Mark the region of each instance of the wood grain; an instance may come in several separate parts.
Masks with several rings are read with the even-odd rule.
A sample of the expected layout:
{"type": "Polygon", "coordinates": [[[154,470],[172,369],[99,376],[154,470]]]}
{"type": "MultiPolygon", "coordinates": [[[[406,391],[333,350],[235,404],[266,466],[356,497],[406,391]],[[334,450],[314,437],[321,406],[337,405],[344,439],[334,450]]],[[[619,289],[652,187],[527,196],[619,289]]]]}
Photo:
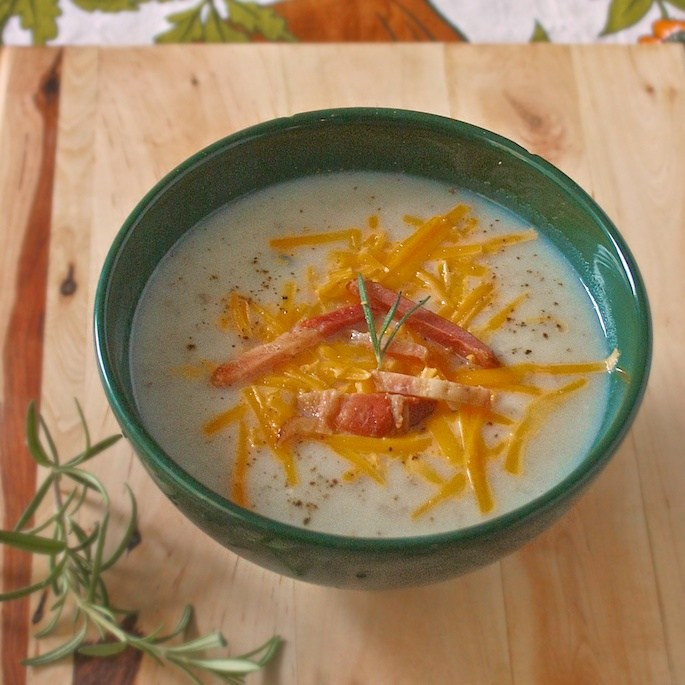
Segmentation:
{"type": "MultiPolygon", "coordinates": [[[[637,423],[605,472],[566,517],[528,546],[504,560],[469,576],[425,588],[375,593],[340,591],[303,584],[254,567],[197,532],[158,491],[124,442],[92,466],[113,493],[119,526],[125,517],[123,482],[128,481],[139,499],[142,541],[107,578],[114,603],[140,607],[139,628],[150,630],[161,621],[172,624],[186,601],[197,606],[197,631],[222,628],[236,654],[279,632],[286,641],[276,662],[248,682],[270,684],[463,682],[468,683],[685,683],[685,472],[682,466],[685,363],[677,348],[685,333],[685,312],[678,302],[685,265],[685,59],[679,46],[638,47],[420,45],[180,46],[128,49],[69,48],[64,51],[49,260],[42,392],[43,412],[56,430],[59,448],[69,452],[81,447],[72,397],[81,399],[94,436],[102,437],[117,430],[102,392],[94,361],[91,328],[92,301],[101,265],[116,230],[145,191],[168,170],[197,149],[237,129],[276,116],[331,106],[377,105],[412,108],[454,116],[500,132],[553,162],[591,192],[623,231],[643,271],[651,297],[656,335],[653,374],[637,423]]],[[[33,67],[17,60],[18,50],[0,52],[0,211],[18,230],[0,233],[5,249],[0,255],[11,287],[0,292],[2,334],[5,341],[18,288],[27,286],[16,278],[33,195],[8,190],[40,175],[40,165],[8,131],[28,110],[35,151],[40,149],[40,117],[30,100],[35,89],[18,81],[37,84],[57,53],[38,53],[33,67]]],[[[144,658],[137,672],[113,669],[95,676],[113,683],[183,683],[183,679],[144,658]]],[[[29,672],[27,682],[90,682],[80,664],[75,672],[69,664],[29,672]]],[[[27,609],[22,610],[12,644],[26,651],[27,609]]],[[[23,671],[6,665],[3,658],[4,683],[23,682],[23,671]]],[[[4,485],[13,471],[3,462],[3,502],[16,496],[4,485]]],[[[29,640],[31,654],[48,648],[29,640]]]]}
{"type": "MultiPolygon", "coordinates": [[[[627,440],[605,474],[571,514],[527,548],[502,562],[513,671],[525,682],[556,682],[561,683],[670,682],[666,654],[636,655],[642,646],[663,641],[663,626],[658,604],[658,589],[652,563],[635,452],[627,440]]],[[[607,71],[598,76],[595,67],[605,53],[597,49],[586,72],[571,57],[570,47],[556,47],[538,52],[540,59],[534,59],[535,48],[526,54],[505,47],[494,52],[502,68],[492,64],[480,88],[458,88],[472,76],[481,55],[471,54],[473,62],[453,51],[455,76],[450,81],[462,97],[455,98],[455,117],[489,121],[490,127],[558,165],[611,209],[611,195],[597,191],[613,164],[624,167],[635,126],[620,127],[627,135],[620,148],[612,148],[605,133],[594,135],[596,121],[615,121],[619,112],[590,110],[584,94],[590,89],[597,93],[613,78],[607,71]]],[[[630,68],[630,52],[612,51],[611,69],[623,69],[619,88],[629,96],[638,84],[630,68]]],[[[621,229],[631,218],[613,215],[621,229]]]]}
{"type": "MultiPolygon", "coordinates": [[[[644,632],[646,613],[644,585],[656,578],[656,603],[661,613],[663,634],[644,634],[645,653],[643,663],[666,659],[673,684],[685,682],[685,473],[682,467],[685,432],[682,419],[684,410],[685,364],[679,342],[685,333],[685,311],[679,302],[685,270],[685,129],[685,53],[658,49],[650,53],[632,47],[618,61],[613,50],[598,50],[592,62],[579,50],[574,51],[574,63],[587,82],[580,102],[587,114],[585,132],[593,187],[626,237],[639,262],[650,297],[655,334],[652,374],[643,406],[623,451],[639,475],[639,500],[633,502],[633,518],[644,518],[649,545],[641,551],[653,568],[641,584],[623,588],[624,618],[644,632]],[[628,93],[618,85],[629,77],[633,86],[628,93]],[[612,121],[616,125],[605,127],[591,125],[598,121],[612,121]],[[610,153],[600,158],[602,149],[610,153]]],[[[623,580],[627,557],[615,559],[617,581],[623,580]]],[[[640,667],[633,654],[630,663],[635,669],[632,682],[639,682],[640,667]]],[[[669,682],[665,675],[653,682],[669,682]]],[[[631,519],[625,527],[633,529],[631,519]]]]}
{"type": "MultiPolygon", "coordinates": [[[[0,147],[10,153],[1,155],[0,184],[2,199],[0,206],[0,224],[12,241],[6,239],[4,279],[7,287],[0,308],[2,331],[2,398],[0,408],[0,467],[2,471],[2,509],[3,527],[12,527],[35,490],[36,470],[24,444],[25,412],[30,400],[40,401],[41,391],[42,351],[47,269],[60,85],[61,52],[44,51],[2,51],[0,55],[2,128],[0,132],[0,147]]],[[[29,620],[27,599],[2,605],[2,673],[4,682],[20,684],[25,681],[25,673],[18,663],[17,655],[26,651],[29,620]]],[[[3,587],[10,588],[28,585],[31,579],[30,557],[7,547],[3,552],[3,587]]]]}

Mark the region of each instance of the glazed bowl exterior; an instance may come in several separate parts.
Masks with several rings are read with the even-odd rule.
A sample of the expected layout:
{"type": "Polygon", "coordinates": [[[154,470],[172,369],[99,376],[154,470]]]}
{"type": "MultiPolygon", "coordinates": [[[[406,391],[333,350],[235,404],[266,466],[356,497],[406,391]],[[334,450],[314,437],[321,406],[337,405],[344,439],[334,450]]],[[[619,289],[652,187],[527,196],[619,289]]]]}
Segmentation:
{"type": "Polygon", "coordinates": [[[647,380],[651,355],[651,327],[647,297],[635,261],[617,229],[587,193],[551,164],[492,132],[441,116],[402,110],[356,108],[310,112],[266,122],[231,135],[198,152],[163,178],[140,202],[121,228],[104,263],[96,296],[94,321],[97,359],[107,398],[125,434],[153,479],[180,511],[212,537],[236,553],[270,570],[306,581],[340,587],[370,589],[418,585],[451,578],[497,560],[534,538],[560,516],[605,466],[626,433],[640,404],[647,380]],[[517,509],[474,526],[440,534],[386,539],[342,537],[290,526],[239,507],[201,484],[169,458],[146,429],[134,399],[129,360],[132,322],[137,303],[156,266],[178,239],[205,217],[232,200],[277,183],[309,175],[349,170],[399,172],[441,181],[474,191],[514,212],[540,230],[568,257],[596,302],[610,347],[619,347],[625,377],[612,376],[608,403],[600,431],[581,463],[552,489],[517,509]]]}

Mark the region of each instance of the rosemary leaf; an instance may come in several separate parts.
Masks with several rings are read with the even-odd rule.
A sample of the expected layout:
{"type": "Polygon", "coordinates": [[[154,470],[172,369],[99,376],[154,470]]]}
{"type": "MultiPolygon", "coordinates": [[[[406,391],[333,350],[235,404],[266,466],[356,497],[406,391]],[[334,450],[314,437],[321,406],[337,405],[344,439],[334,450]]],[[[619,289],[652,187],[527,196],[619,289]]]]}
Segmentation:
{"type": "Polygon", "coordinates": [[[89,452],[91,445],[91,440],[89,428],[82,409],[80,402],[75,398],[75,403],[81,426],[83,430],[84,435],[85,447],[85,452],[89,452]]]}
{"type": "Polygon", "coordinates": [[[110,657],[122,652],[129,646],[124,642],[107,642],[103,643],[98,643],[80,646],[77,651],[81,655],[93,657],[110,657]]]}
{"type": "Polygon", "coordinates": [[[219,632],[215,632],[189,641],[181,645],[167,648],[167,653],[176,655],[185,654],[191,654],[210,649],[225,647],[227,643],[223,635],[219,632]]]}
{"type": "Polygon", "coordinates": [[[35,657],[24,659],[22,663],[28,666],[38,666],[47,664],[61,659],[74,653],[85,639],[87,629],[87,625],[84,621],[80,629],[72,639],[53,649],[45,653],[35,657]]]}
{"type": "Polygon", "coordinates": [[[259,670],[272,658],[281,641],[277,636],[255,650],[239,657],[204,657],[205,651],[226,648],[225,637],[218,630],[178,644],[167,644],[184,634],[193,616],[192,606],[185,607],[172,632],[161,636],[161,627],[141,636],[125,619],[120,625],[116,616],[136,617],[137,612],[111,606],[103,574],[117,562],[128,548],[137,527],[137,504],[133,491],[126,485],[130,506],[130,515],[126,530],[112,553],[105,557],[110,516],[110,498],[102,482],[90,472],[79,468],[81,464],[106,450],[122,437],[116,434],[93,445],[80,404],[77,409],[84,432],[85,446],[82,452],[66,462],[60,462],[56,446],[48,428],[31,402],[26,416],[26,439],[32,458],[48,471],[45,479],[11,531],[0,531],[0,543],[38,554],[47,555],[49,570],[45,578],[33,584],[0,595],[0,601],[16,599],[49,589],[56,599],[50,607],[50,618],[34,635],[38,638],[47,637],[70,620],[63,612],[68,606],[73,627],[72,637],[48,652],[25,660],[25,665],[40,666],[59,660],[76,652],[90,657],[112,657],[130,647],[145,653],[161,664],[171,664],[186,673],[192,682],[202,684],[197,673],[213,674],[226,682],[241,683],[247,673],[259,670]],[[85,528],[74,518],[91,492],[100,497],[96,505],[102,513],[99,519],[85,528]],[[29,524],[52,489],[56,506],[53,514],[28,529],[29,524]],[[100,636],[98,643],[84,643],[88,634],[100,636]],[[49,535],[40,534],[49,529],[49,535]]]}
{"type": "Polygon", "coordinates": [[[274,636],[266,642],[255,649],[249,652],[240,655],[235,658],[244,659],[249,659],[261,653],[263,655],[257,661],[260,665],[264,665],[272,658],[279,647],[282,641],[280,637],[274,636]]]}
{"type": "Polygon", "coordinates": [[[73,517],[81,508],[85,502],[88,496],[90,489],[86,486],[82,484],[82,487],[74,489],[74,493],[78,494],[78,499],[75,503],[70,513],[73,517]]]}
{"type": "Polygon", "coordinates": [[[53,474],[49,474],[38,489],[32,500],[31,500],[22,513],[14,527],[14,531],[21,531],[28,523],[42,502],[49,489],[52,485],[54,478],[53,474]]]}
{"type": "MultiPolygon", "coordinates": [[[[392,332],[387,339],[382,349],[383,356],[386,353],[392,341],[400,328],[411,315],[421,307],[429,300],[430,296],[427,296],[421,300],[416,304],[400,318],[392,332]]],[[[400,292],[395,307],[395,311],[402,295],[400,292]]]]}
{"type": "Polygon", "coordinates": [[[112,446],[124,436],[118,434],[109,437],[88,448],[68,462],[67,461],[67,466],[78,466],[98,455],[112,446]]]}
{"type": "Polygon", "coordinates": [[[0,593],[0,601],[7,601],[21,598],[42,590],[51,584],[56,577],[61,573],[63,567],[56,567],[48,577],[34,584],[11,591],[0,593]]]}
{"type": "Polygon", "coordinates": [[[56,601],[50,606],[50,611],[58,611],[64,608],[67,597],[66,591],[57,595],[56,601]]]}
{"type": "MultiPolygon", "coordinates": [[[[29,529],[22,530],[23,532],[36,534],[46,529],[52,525],[56,525],[64,514],[75,497],[76,493],[72,491],[59,509],[52,515],[42,522],[29,529]]],[[[31,506],[32,502],[28,505],[31,506]]]]}
{"type": "Polygon", "coordinates": [[[36,463],[47,468],[54,466],[54,462],[50,460],[42,444],[39,434],[39,423],[34,402],[30,402],[26,420],[26,439],[28,448],[31,455],[36,463]]]}
{"type": "MultiPolygon", "coordinates": [[[[59,597],[66,592],[66,584],[63,572],[66,567],[69,557],[65,554],[58,556],[50,556],[48,560],[50,570],[48,576],[49,584],[55,596],[59,597]]],[[[62,540],[66,542],[66,538],[56,524],[53,533],[53,538],[62,540]]]]}
{"type": "Polygon", "coordinates": [[[45,439],[48,444],[48,448],[53,461],[55,464],[59,464],[59,457],[55,442],[54,441],[45,421],[41,415],[39,418],[40,427],[43,429],[43,434],[45,439]]]}
{"type": "Polygon", "coordinates": [[[127,550],[131,540],[137,529],[137,502],[128,484],[125,487],[129,497],[131,510],[129,518],[129,522],[119,544],[107,560],[102,562],[102,571],[105,571],[115,564],[125,551],[127,550]]]}
{"type": "Polygon", "coordinates": [[[194,612],[192,605],[187,605],[184,609],[174,629],[168,634],[158,637],[155,635],[161,630],[153,631],[150,637],[154,637],[157,643],[165,642],[185,632],[193,616],[194,612]]]}
{"type": "Polygon", "coordinates": [[[63,602],[56,607],[53,604],[52,612],[52,616],[48,623],[40,630],[34,633],[34,638],[40,639],[45,637],[52,633],[57,626],[61,618],[64,602],[63,602]]]}
{"type": "Polygon", "coordinates": [[[173,656],[169,656],[169,660],[178,668],[183,671],[190,680],[194,685],[203,685],[203,683],[183,661],[179,659],[174,658],[173,656]]]}
{"type": "Polygon", "coordinates": [[[72,467],[64,467],[59,470],[62,475],[66,475],[88,488],[97,492],[103,499],[105,506],[109,506],[109,497],[107,492],[98,478],[91,473],[72,467]]]}
{"type": "Polygon", "coordinates": [[[378,338],[377,338],[375,322],[372,310],[369,302],[363,278],[359,273],[357,279],[360,301],[371,340],[371,341],[379,368],[382,361],[378,338]]]}
{"type": "Polygon", "coordinates": [[[109,607],[101,605],[93,604],[89,606],[89,610],[94,614],[98,614],[101,618],[114,624],[116,623],[114,614],[109,607]]]}
{"type": "Polygon", "coordinates": [[[232,676],[229,674],[217,674],[222,681],[228,685],[245,685],[245,680],[244,676],[232,676]]]}
{"type": "Polygon", "coordinates": [[[391,308],[388,311],[382,323],[380,337],[382,338],[386,332],[395,315],[401,300],[401,292],[397,294],[397,297],[391,308]]]}
{"type": "Polygon", "coordinates": [[[0,530],[0,542],[22,550],[37,554],[47,554],[51,555],[63,551],[66,547],[65,542],[32,534],[20,532],[0,530]]]}
{"type": "Polygon", "coordinates": [[[100,533],[100,526],[99,522],[95,522],[92,533],[88,534],[74,521],[72,524],[72,530],[79,540],[79,545],[70,547],[70,552],[90,551],[90,547],[95,541],[100,533]]]}
{"type": "Polygon", "coordinates": [[[109,520],[109,511],[105,511],[99,528],[95,546],[95,552],[93,556],[90,581],[86,598],[86,602],[93,602],[100,577],[104,548],[109,520]]]}
{"type": "Polygon", "coordinates": [[[91,546],[98,534],[100,525],[98,521],[94,523],[93,530],[89,535],[76,520],[70,520],[70,531],[77,539],[79,544],[70,548],[72,552],[78,552],[83,551],[90,562],[91,555],[91,546]]]}
{"type": "Polygon", "coordinates": [[[252,661],[239,659],[217,659],[189,659],[184,660],[187,665],[203,669],[215,673],[227,673],[234,674],[254,672],[260,670],[260,665],[252,661]]]}
{"type": "Polygon", "coordinates": [[[392,341],[401,327],[409,317],[429,300],[430,296],[423,298],[401,317],[389,335],[388,330],[396,314],[402,298],[402,292],[398,293],[394,303],[385,316],[379,333],[376,333],[375,322],[362,275],[357,273],[357,285],[362,308],[367,325],[377,363],[377,368],[381,368],[384,356],[387,352],[392,341]]]}

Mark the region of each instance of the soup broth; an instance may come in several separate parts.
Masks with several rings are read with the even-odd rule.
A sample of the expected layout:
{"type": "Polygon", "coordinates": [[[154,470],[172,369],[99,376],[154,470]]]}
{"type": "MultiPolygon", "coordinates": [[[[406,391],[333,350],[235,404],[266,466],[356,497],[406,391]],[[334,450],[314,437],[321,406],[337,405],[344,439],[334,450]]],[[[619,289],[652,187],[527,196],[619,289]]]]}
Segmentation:
{"type": "MultiPolygon", "coordinates": [[[[131,371],[137,403],[147,429],[168,455],[207,487],[262,514],[293,525],[336,534],[368,537],[418,535],[454,530],[505,513],[544,493],[572,471],[593,442],[602,418],[608,394],[607,344],[596,308],[575,269],[548,240],[512,214],[474,194],[436,182],[402,175],[355,172],[316,176],[284,183],[232,202],[189,231],[165,257],[148,284],[135,315],[131,348],[131,371]],[[320,377],[309,373],[312,351],[294,357],[289,375],[261,377],[227,387],[216,387],[209,381],[217,366],[276,336],[283,326],[320,312],[323,295],[338,307],[354,301],[347,283],[354,280],[358,267],[381,270],[390,245],[403,244],[434,216],[455,216],[450,239],[430,249],[424,262],[403,283],[398,271],[385,283],[417,300],[430,296],[422,308],[454,317],[493,350],[505,372],[492,389],[492,404],[483,415],[440,401],[436,410],[403,435],[366,439],[346,434],[303,437],[281,445],[260,421],[258,403],[281,392],[285,418],[291,417],[296,389],[315,390],[320,377]],[[384,440],[382,453],[368,447],[373,441],[384,440]],[[469,448],[478,452],[478,462],[471,460],[469,448]],[[255,388],[250,405],[246,387],[255,388]]],[[[373,372],[343,364],[352,335],[373,361],[373,348],[365,346],[368,324],[359,322],[321,344],[317,363],[345,391],[368,391],[373,372]]],[[[475,384],[480,371],[459,360],[447,371],[434,368],[431,355],[417,374],[424,378],[441,378],[452,372],[451,380],[475,384]]],[[[420,336],[409,336],[409,317],[395,339],[423,346],[420,336]]],[[[415,250],[428,250],[422,238],[415,250]]],[[[389,354],[382,362],[394,369],[389,354]]],[[[444,362],[444,349],[433,352],[444,362]]]]}

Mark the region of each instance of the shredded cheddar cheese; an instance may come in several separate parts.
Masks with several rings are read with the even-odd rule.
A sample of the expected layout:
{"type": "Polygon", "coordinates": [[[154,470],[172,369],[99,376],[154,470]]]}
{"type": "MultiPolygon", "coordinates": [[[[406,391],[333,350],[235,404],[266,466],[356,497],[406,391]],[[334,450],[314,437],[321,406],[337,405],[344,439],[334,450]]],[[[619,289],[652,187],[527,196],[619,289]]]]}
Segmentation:
{"type": "Polygon", "coordinates": [[[447,483],[442,484],[437,493],[424,502],[423,504],[416,508],[412,514],[413,519],[423,515],[442,502],[455,497],[461,494],[465,488],[467,481],[466,476],[460,472],[454,475],[447,483]]]}
{"type": "Polygon", "coordinates": [[[527,441],[531,439],[540,429],[544,420],[557,403],[564,400],[572,393],[585,386],[588,381],[584,378],[580,378],[560,388],[542,395],[535,401],[528,405],[526,413],[515,429],[511,437],[505,463],[505,467],[510,473],[517,474],[521,472],[523,450],[527,441]]]}
{"type": "Polygon", "coordinates": [[[269,245],[276,250],[286,252],[301,247],[318,245],[342,241],[347,242],[350,248],[355,249],[359,247],[361,240],[361,230],[353,228],[321,233],[297,235],[269,240],[269,245]]]}
{"type": "Polygon", "coordinates": [[[365,474],[382,486],[385,484],[385,472],[375,455],[365,455],[347,446],[343,443],[329,443],[333,450],[344,459],[348,461],[355,467],[352,471],[348,472],[346,479],[351,481],[358,474],[365,474]]]}
{"type": "Polygon", "coordinates": [[[528,292],[524,292],[505,305],[502,309],[492,316],[478,332],[477,335],[480,339],[488,339],[490,334],[502,326],[506,321],[529,296],[528,292]]]}
{"type": "Polygon", "coordinates": [[[253,385],[243,390],[243,397],[257,421],[265,441],[274,455],[282,462],[288,485],[295,485],[298,481],[293,454],[289,449],[278,444],[279,417],[274,417],[265,400],[253,385]]]}
{"type": "Polygon", "coordinates": [[[249,337],[253,334],[253,330],[250,318],[250,305],[248,299],[234,292],[230,295],[225,313],[220,320],[220,328],[227,329],[231,323],[242,337],[249,337]]]}
{"type": "Polygon", "coordinates": [[[220,431],[226,428],[243,417],[246,410],[245,405],[241,404],[238,404],[226,411],[213,417],[203,425],[203,431],[206,435],[211,436],[220,431]]]}
{"type": "Polygon", "coordinates": [[[464,446],[466,475],[477,499],[480,510],[484,513],[490,512],[494,506],[494,500],[487,477],[487,449],[483,439],[482,429],[485,422],[485,412],[480,408],[469,407],[463,406],[459,414],[464,446]]]}
{"type": "MultiPolygon", "coordinates": [[[[346,285],[360,275],[411,297],[431,295],[431,306],[441,316],[469,330],[478,321],[473,333],[485,341],[508,322],[529,296],[526,291],[504,303],[487,258],[494,253],[537,238],[534,229],[478,240],[478,222],[462,203],[445,214],[425,219],[408,215],[403,220],[413,230],[407,238],[393,244],[376,215],[369,216],[365,230],[355,227],[327,232],[304,233],[271,240],[269,246],[282,254],[305,248],[330,246],[324,269],[309,268],[304,283],[285,282],[275,307],[233,291],[227,296],[225,310],[217,325],[222,330],[230,329],[252,344],[271,342],[303,320],[351,302],[346,285]]],[[[515,393],[526,398],[526,410],[519,416],[508,416],[489,407],[441,406],[418,429],[397,436],[378,438],[344,434],[307,435],[305,439],[319,441],[346,464],[342,482],[368,478],[380,488],[385,484],[388,464],[401,464],[408,474],[421,480],[433,493],[411,513],[415,519],[470,492],[484,515],[494,510],[496,501],[487,473],[496,460],[509,474],[522,474],[527,446],[555,407],[587,384],[587,375],[615,370],[618,352],[599,362],[546,364],[527,362],[493,368],[455,365],[436,347],[425,361],[386,355],[383,370],[488,388],[493,394],[515,393]],[[496,426],[502,439],[486,438],[487,426],[496,426]],[[435,469],[434,459],[443,466],[435,469]]],[[[231,499],[247,507],[250,449],[262,445],[281,463],[288,487],[298,483],[296,450],[281,439],[281,428],[297,411],[297,398],[304,393],[334,389],[342,393],[375,392],[372,374],[377,364],[372,347],[336,337],[281,363],[241,390],[240,403],[209,419],[202,428],[208,438],[237,427],[236,455],[230,482],[231,499]]],[[[420,344],[419,338],[403,328],[397,339],[420,344]]],[[[198,375],[198,370],[184,369],[188,378],[198,375]]]]}
{"type": "Polygon", "coordinates": [[[439,448],[440,452],[454,467],[459,468],[463,467],[464,463],[464,449],[462,441],[458,439],[453,430],[450,422],[444,414],[439,414],[432,417],[428,422],[428,429],[439,448]]]}

